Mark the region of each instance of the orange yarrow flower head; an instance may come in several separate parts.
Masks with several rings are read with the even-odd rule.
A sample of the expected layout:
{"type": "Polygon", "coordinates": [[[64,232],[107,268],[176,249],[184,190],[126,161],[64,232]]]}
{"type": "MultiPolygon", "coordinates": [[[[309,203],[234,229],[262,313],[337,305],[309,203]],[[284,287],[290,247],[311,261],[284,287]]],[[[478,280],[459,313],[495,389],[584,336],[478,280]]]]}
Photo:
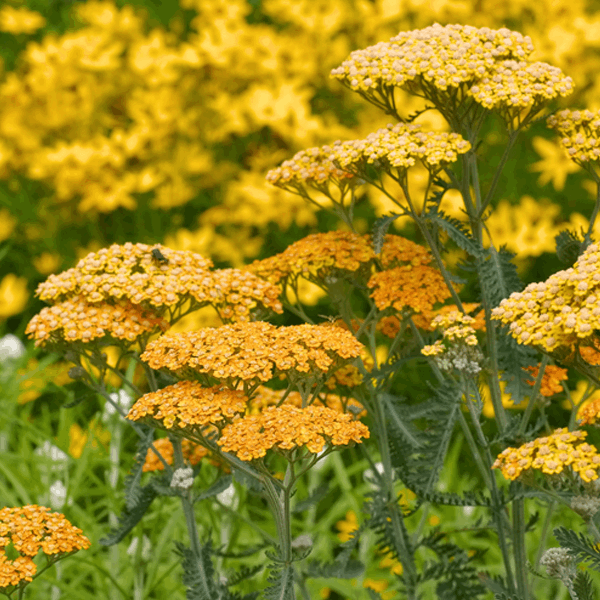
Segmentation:
{"type": "Polygon", "coordinates": [[[346,231],[330,231],[332,232],[312,234],[292,244],[283,252],[263,260],[257,260],[247,268],[256,275],[273,283],[278,283],[303,277],[318,284],[322,284],[350,273],[354,274],[364,265],[371,263],[375,256],[373,249],[367,237],[346,231]]]}
{"type": "Polygon", "coordinates": [[[166,331],[170,324],[151,308],[145,309],[126,300],[119,300],[114,303],[91,303],[81,296],[74,296],[53,306],[43,308],[27,325],[25,332],[30,339],[34,339],[36,347],[43,346],[45,347],[77,342],[89,344],[107,336],[112,338],[121,345],[129,345],[158,331],[166,331]]]}
{"type": "Polygon", "coordinates": [[[148,420],[158,427],[169,430],[185,430],[202,434],[205,431],[214,431],[214,427],[221,427],[236,416],[245,412],[248,398],[242,390],[235,390],[220,386],[204,387],[200,382],[184,380],[155,392],[151,392],[141,396],[134,404],[126,417],[132,421],[148,420]]]}
{"type": "Polygon", "coordinates": [[[556,351],[562,355],[569,354],[578,347],[595,346],[595,330],[600,329],[600,272],[597,264],[600,259],[600,244],[591,244],[579,258],[573,267],[553,274],[545,282],[529,284],[522,292],[515,292],[501,302],[499,306],[492,310],[492,318],[508,325],[510,334],[520,343],[539,347],[546,352],[556,351]]]}
{"type": "Polygon", "coordinates": [[[559,142],[569,158],[579,165],[584,167],[600,159],[600,111],[580,110],[573,111],[565,109],[547,118],[547,125],[556,130],[560,138],[559,142]]]}
{"type": "Polygon", "coordinates": [[[552,475],[562,473],[564,469],[568,467],[587,483],[597,479],[600,466],[600,455],[595,447],[584,442],[587,433],[583,431],[569,431],[564,428],[555,430],[551,435],[539,438],[523,445],[518,448],[507,447],[497,458],[491,468],[499,468],[506,479],[514,480],[530,470],[538,470],[545,474],[552,475]]]}
{"type": "Polygon", "coordinates": [[[37,567],[33,560],[40,550],[46,555],[56,560],[79,550],[89,548],[90,542],[80,529],[72,525],[62,514],[50,512],[49,508],[32,505],[13,508],[7,507],[0,509],[0,590],[32,581],[37,571],[37,567]],[[6,548],[9,544],[20,554],[12,560],[6,554],[6,548]]]}
{"type": "MultiPolygon", "coordinates": [[[[540,389],[540,394],[545,397],[550,397],[563,391],[561,382],[568,380],[568,371],[567,369],[552,365],[547,365],[545,368],[540,389]]],[[[529,381],[529,384],[533,386],[538,375],[540,366],[539,365],[524,368],[531,373],[533,380],[529,381]]]]}
{"type": "Polygon", "coordinates": [[[315,325],[305,325],[278,327],[266,322],[252,322],[227,325],[217,328],[207,328],[196,331],[163,336],[149,343],[141,358],[155,369],[166,369],[178,376],[184,377],[198,375],[223,382],[233,389],[242,384],[252,387],[281,375],[292,381],[325,377],[337,368],[360,354],[362,346],[351,333],[340,328],[315,325]]]}
{"type": "Polygon", "coordinates": [[[172,322],[186,304],[193,310],[209,305],[213,305],[224,319],[235,321],[248,321],[250,310],[258,306],[269,308],[277,312],[282,311],[277,288],[245,271],[233,269],[211,271],[212,262],[196,253],[169,249],[163,246],[127,243],[121,246],[117,244],[89,254],[73,268],[57,275],[52,275],[38,286],[36,293],[43,301],[58,302],[80,296],[90,303],[112,302],[122,300],[153,310],[166,317],[172,322]]]}
{"type": "Polygon", "coordinates": [[[237,420],[223,429],[222,436],[217,442],[223,451],[235,453],[240,460],[249,461],[264,457],[269,449],[285,455],[305,445],[308,451],[315,454],[321,452],[328,446],[344,446],[354,442],[358,443],[370,435],[367,426],[357,421],[348,413],[340,413],[326,407],[312,405],[304,408],[299,408],[285,404],[278,407],[267,407],[258,415],[249,415],[237,420]]]}
{"type": "Polygon", "coordinates": [[[432,345],[422,347],[421,353],[426,356],[432,356],[439,368],[449,372],[457,370],[470,375],[475,375],[481,371],[481,366],[484,360],[484,356],[479,348],[474,327],[475,319],[457,310],[438,315],[432,320],[431,327],[443,330],[443,340],[438,340],[432,345]]]}
{"type": "Polygon", "coordinates": [[[598,427],[600,423],[600,398],[597,398],[585,403],[578,411],[577,419],[578,425],[590,425],[598,427]]]}
{"type": "Polygon", "coordinates": [[[447,119],[456,113],[458,106],[466,101],[496,110],[509,122],[525,108],[530,107],[533,113],[549,99],[570,94],[573,87],[572,78],[564,76],[560,70],[545,63],[528,61],[528,56],[535,50],[530,38],[504,28],[496,30],[459,25],[436,25],[401,33],[387,41],[354,52],[338,67],[331,71],[331,76],[377,105],[395,114],[394,88],[399,87],[424,97],[433,103],[447,119]]]}

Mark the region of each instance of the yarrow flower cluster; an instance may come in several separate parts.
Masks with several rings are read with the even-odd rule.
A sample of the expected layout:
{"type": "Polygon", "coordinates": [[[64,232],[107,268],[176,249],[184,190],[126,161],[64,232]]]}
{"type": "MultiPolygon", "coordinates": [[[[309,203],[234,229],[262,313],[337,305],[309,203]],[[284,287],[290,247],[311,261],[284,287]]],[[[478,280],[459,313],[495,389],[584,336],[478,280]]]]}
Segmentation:
{"type": "Polygon", "coordinates": [[[476,331],[473,326],[475,322],[474,318],[459,311],[454,311],[436,316],[431,323],[431,328],[443,330],[443,341],[439,340],[432,345],[422,347],[421,353],[426,356],[432,356],[440,369],[446,371],[457,370],[469,375],[475,375],[481,371],[481,367],[484,357],[478,346],[478,341],[475,335],[476,331]]]}
{"type": "Polygon", "coordinates": [[[584,404],[579,410],[577,416],[577,422],[581,425],[590,425],[597,426],[600,420],[600,398],[596,398],[584,404]]]}
{"type": "Polygon", "coordinates": [[[448,299],[451,295],[439,270],[426,265],[409,266],[405,265],[373,274],[366,285],[374,290],[370,295],[374,300],[377,308],[381,311],[392,308],[399,312],[408,308],[417,313],[431,311],[436,303],[441,303],[448,299]]]}
{"type": "Polygon", "coordinates": [[[295,377],[305,374],[326,374],[349,359],[356,358],[360,353],[362,346],[351,333],[340,328],[306,324],[297,326],[277,327],[267,322],[249,322],[162,336],[148,345],[141,358],[155,369],[165,368],[172,372],[184,375],[193,372],[207,375],[222,381],[257,383],[267,381],[280,374],[295,377]]]}
{"type": "Polygon", "coordinates": [[[137,400],[126,417],[134,422],[148,417],[157,422],[162,427],[166,429],[190,429],[203,428],[210,425],[220,425],[246,411],[247,398],[243,391],[226,388],[221,386],[205,387],[200,383],[186,380],[178,382],[155,392],[151,392],[144,395],[137,400]]]}
{"type": "Polygon", "coordinates": [[[34,340],[36,347],[67,342],[80,341],[86,343],[105,336],[110,336],[124,342],[135,342],[141,335],[153,333],[158,330],[165,332],[170,324],[151,309],[144,309],[128,301],[120,300],[114,304],[102,303],[92,304],[80,296],[75,296],[71,299],[63,301],[53,306],[44,308],[30,320],[24,333],[34,340]]]}
{"type": "Polygon", "coordinates": [[[7,507],[0,509],[0,589],[18,585],[22,582],[31,582],[37,571],[37,566],[32,560],[40,550],[49,557],[57,557],[90,547],[90,542],[80,529],[74,526],[60,513],[50,512],[49,508],[32,505],[13,508],[7,507]],[[9,544],[20,554],[12,560],[6,554],[6,548],[9,544]]]}
{"type": "Polygon", "coordinates": [[[338,271],[344,271],[355,272],[363,265],[371,262],[375,256],[374,252],[367,236],[360,236],[354,233],[345,231],[331,231],[329,232],[312,234],[292,244],[281,253],[262,260],[255,261],[247,268],[256,275],[273,283],[278,283],[288,278],[301,276],[314,281],[322,281],[326,278],[334,275],[338,271]]]}
{"type": "MultiPolygon", "coordinates": [[[[568,373],[567,369],[552,365],[547,365],[544,370],[542,377],[541,385],[539,393],[545,397],[550,397],[563,391],[563,388],[560,382],[568,380],[568,373]]],[[[525,370],[529,371],[534,379],[536,379],[539,373],[539,365],[537,366],[526,367],[525,370]]],[[[535,385],[532,380],[529,385],[535,385]]]]}
{"type": "Polygon", "coordinates": [[[210,260],[192,252],[174,250],[157,245],[127,243],[121,246],[116,244],[85,256],[75,267],[57,275],[52,275],[38,286],[36,293],[44,301],[57,302],[79,296],[91,303],[95,303],[125,299],[133,304],[164,311],[168,306],[173,312],[187,302],[197,303],[197,307],[212,305],[218,308],[222,317],[240,321],[249,321],[249,311],[259,305],[281,312],[282,308],[278,299],[279,289],[243,270],[230,269],[211,271],[212,264],[210,260]]]}
{"type": "Polygon", "coordinates": [[[570,431],[563,428],[555,430],[552,434],[524,444],[518,448],[507,447],[497,458],[491,468],[499,468],[506,479],[515,480],[523,473],[533,469],[551,475],[561,473],[566,467],[570,467],[585,483],[598,479],[598,469],[600,469],[600,455],[595,447],[584,442],[587,433],[583,431],[570,431]]]}
{"type": "Polygon", "coordinates": [[[571,350],[580,345],[593,345],[593,331],[600,328],[600,271],[597,264],[600,259],[600,246],[592,243],[579,258],[573,267],[553,274],[545,282],[529,284],[522,292],[515,292],[501,302],[499,306],[492,310],[492,317],[509,326],[510,333],[519,343],[539,346],[544,350],[550,352],[560,347],[571,350]]]}
{"type": "Polygon", "coordinates": [[[223,451],[235,453],[240,460],[249,461],[264,457],[268,450],[289,451],[304,446],[312,453],[320,453],[328,443],[334,446],[345,446],[352,442],[361,442],[363,438],[369,438],[369,429],[363,424],[354,420],[350,414],[338,412],[328,408],[319,406],[311,406],[299,408],[285,404],[279,407],[269,406],[259,414],[246,416],[225,427],[220,438],[217,442],[223,451]]]}
{"type": "Polygon", "coordinates": [[[600,157],[600,111],[580,110],[573,111],[565,109],[547,118],[547,125],[556,130],[560,138],[560,144],[565,150],[569,158],[578,164],[583,164],[593,161],[597,161],[600,157]]]}
{"type": "Polygon", "coordinates": [[[534,48],[530,38],[504,28],[498,30],[459,25],[436,25],[399,34],[391,39],[352,53],[341,65],[331,71],[331,76],[367,97],[377,99],[376,94],[392,96],[394,87],[405,87],[410,93],[418,92],[433,102],[443,111],[445,101],[458,101],[466,96],[488,109],[497,108],[527,107],[554,97],[571,93],[573,86],[571,78],[564,76],[560,70],[545,63],[526,61],[534,48]]]}

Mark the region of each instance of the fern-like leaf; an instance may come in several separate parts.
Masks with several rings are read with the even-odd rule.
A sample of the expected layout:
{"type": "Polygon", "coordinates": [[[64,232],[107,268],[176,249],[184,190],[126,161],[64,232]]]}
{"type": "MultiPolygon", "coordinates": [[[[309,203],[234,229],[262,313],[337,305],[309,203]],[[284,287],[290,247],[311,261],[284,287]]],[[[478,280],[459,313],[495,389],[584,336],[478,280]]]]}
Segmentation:
{"type": "Polygon", "coordinates": [[[212,546],[209,540],[201,548],[200,556],[196,557],[194,552],[181,543],[176,541],[176,553],[182,558],[183,578],[183,582],[186,588],[186,600],[214,600],[220,597],[219,589],[214,580],[214,570],[211,559],[211,554],[212,546]]]}
{"type": "Polygon", "coordinates": [[[587,563],[594,569],[600,571],[600,553],[596,550],[592,541],[584,535],[562,527],[559,527],[553,530],[554,535],[562,547],[568,549],[571,554],[576,557],[579,563],[583,562],[587,563]]]}
{"type": "Polygon", "coordinates": [[[385,241],[385,237],[390,226],[401,214],[396,213],[391,213],[375,220],[372,230],[372,243],[375,254],[380,254],[385,241]]]}
{"type": "Polygon", "coordinates": [[[573,583],[573,590],[577,596],[577,600],[596,600],[596,595],[594,590],[592,581],[588,573],[584,571],[578,571],[573,583]]]}
{"type": "Polygon", "coordinates": [[[269,566],[270,572],[268,579],[269,585],[264,591],[264,598],[267,600],[295,600],[294,585],[294,569],[292,563],[280,563],[269,566]]]}
{"type": "Polygon", "coordinates": [[[582,250],[583,234],[581,239],[576,233],[565,229],[555,236],[556,250],[556,254],[560,261],[569,267],[573,266],[582,250]]]}
{"type": "Polygon", "coordinates": [[[477,242],[466,228],[462,222],[438,210],[430,210],[426,216],[429,221],[437,226],[447,233],[450,238],[462,249],[472,256],[477,257],[481,257],[485,251],[483,247],[477,242]]]}

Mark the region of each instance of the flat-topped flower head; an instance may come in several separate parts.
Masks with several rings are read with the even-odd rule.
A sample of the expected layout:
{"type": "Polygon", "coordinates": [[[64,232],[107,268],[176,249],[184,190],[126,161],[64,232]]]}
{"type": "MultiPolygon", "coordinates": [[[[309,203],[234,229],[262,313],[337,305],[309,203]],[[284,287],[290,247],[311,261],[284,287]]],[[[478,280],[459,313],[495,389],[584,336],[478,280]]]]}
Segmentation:
{"type": "Polygon", "coordinates": [[[560,144],[564,149],[568,157],[581,166],[600,160],[600,111],[580,110],[573,111],[565,109],[547,118],[547,125],[556,130],[560,138],[560,144]]]}
{"type": "Polygon", "coordinates": [[[264,322],[249,322],[162,336],[148,345],[141,358],[155,369],[166,369],[176,374],[187,375],[191,373],[203,374],[211,378],[226,382],[234,389],[242,382],[252,385],[269,380],[281,374],[293,378],[306,376],[311,378],[324,376],[349,360],[358,356],[362,346],[351,333],[340,328],[315,325],[304,325],[280,327],[264,322]]]}
{"type": "Polygon", "coordinates": [[[554,431],[551,435],[539,438],[523,445],[518,448],[507,447],[497,458],[491,468],[499,468],[506,479],[513,480],[517,479],[521,474],[530,470],[538,470],[545,474],[552,475],[561,473],[565,468],[570,467],[583,481],[588,483],[598,478],[598,471],[600,467],[600,455],[595,447],[584,442],[587,432],[581,431],[572,431],[562,428],[554,431]]]}
{"type": "Polygon", "coordinates": [[[585,403],[578,411],[577,416],[577,421],[579,425],[590,425],[598,427],[600,423],[600,398],[597,398],[585,403]]]}
{"type": "Polygon", "coordinates": [[[231,420],[236,416],[245,412],[248,398],[241,390],[234,390],[221,386],[205,387],[201,383],[193,381],[181,381],[157,391],[145,394],[136,401],[128,413],[127,418],[133,421],[149,419],[164,429],[201,429],[211,425],[220,426],[231,420]]]}
{"type": "Polygon", "coordinates": [[[571,351],[576,346],[593,346],[594,331],[600,328],[600,271],[598,267],[600,259],[600,246],[592,243],[579,258],[573,267],[553,274],[545,282],[529,284],[522,292],[515,292],[501,302],[492,312],[492,317],[509,326],[509,333],[522,344],[539,346],[549,353],[559,348],[571,351]]]}
{"type": "Polygon", "coordinates": [[[436,303],[445,301],[450,297],[450,293],[439,270],[423,264],[414,266],[410,265],[397,267],[373,274],[368,283],[368,287],[374,289],[370,295],[374,300],[377,307],[380,311],[391,308],[399,312],[409,308],[416,313],[427,311],[431,311],[436,303]]]}
{"type": "Polygon", "coordinates": [[[32,560],[40,551],[49,557],[59,558],[82,549],[90,548],[90,542],[80,529],[74,526],[61,513],[51,512],[49,508],[33,505],[13,508],[7,507],[0,509],[0,589],[32,581],[37,571],[37,566],[32,560]],[[14,558],[8,558],[5,548],[10,545],[20,555],[14,558]]]}
{"type": "Polygon", "coordinates": [[[378,258],[384,268],[389,268],[404,265],[410,265],[414,266],[421,265],[428,265],[433,261],[433,257],[427,248],[399,235],[387,234],[384,239],[384,243],[378,258]]]}
{"type": "Polygon", "coordinates": [[[36,346],[50,346],[58,344],[77,342],[89,343],[107,336],[126,344],[134,343],[144,336],[168,329],[169,323],[151,309],[144,309],[125,300],[121,300],[114,303],[90,303],[80,296],[75,296],[52,306],[43,308],[38,315],[34,316],[28,324],[25,333],[35,341],[36,346]]]}
{"type": "Polygon", "coordinates": [[[279,407],[269,406],[259,414],[246,416],[225,427],[220,438],[217,442],[223,451],[235,453],[240,460],[249,461],[264,457],[269,450],[286,453],[305,446],[309,452],[316,454],[325,449],[326,445],[344,446],[354,442],[359,443],[370,435],[367,426],[353,419],[351,415],[320,406],[311,406],[299,408],[285,404],[279,407]]]}
{"type": "Polygon", "coordinates": [[[429,99],[444,115],[456,110],[459,104],[469,97],[486,108],[502,108],[513,107],[517,109],[542,103],[548,99],[569,94],[573,86],[571,78],[564,76],[560,70],[544,63],[529,62],[528,57],[534,49],[530,38],[504,28],[496,30],[459,25],[436,25],[401,33],[387,41],[354,52],[338,67],[330,71],[332,76],[377,105],[394,112],[393,89],[398,86],[429,99]]]}
{"type": "Polygon", "coordinates": [[[279,289],[246,271],[237,269],[211,270],[212,262],[198,254],[187,251],[177,251],[158,245],[135,244],[127,243],[122,246],[114,245],[89,255],[80,261],[75,267],[57,275],[52,275],[44,282],[38,286],[37,293],[40,298],[49,302],[57,302],[80,295],[89,303],[122,300],[156,310],[171,321],[186,306],[186,312],[209,305],[214,306],[222,318],[231,321],[246,321],[250,319],[250,311],[259,306],[282,313],[282,308],[278,299],[279,289]]]}
{"type": "Polygon", "coordinates": [[[457,133],[424,132],[418,124],[397,123],[388,125],[368,135],[365,139],[340,142],[335,142],[332,146],[331,159],[344,170],[359,177],[366,176],[364,170],[366,164],[378,164],[388,169],[394,168],[401,171],[405,171],[420,161],[428,170],[436,172],[448,164],[455,162],[460,154],[466,153],[472,146],[457,133]]]}
{"type": "MultiPolygon", "coordinates": [[[[563,391],[562,382],[568,380],[568,370],[554,365],[547,365],[542,376],[540,391],[539,393],[545,397],[550,397],[563,391]]],[[[530,372],[534,380],[538,377],[540,365],[527,367],[524,369],[530,372]]],[[[535,385],[533,380],[529,382],[531,386],[535,385]]]]}
{"type": "Polygon", "coordinates": [[[330,231],[332,232],[312,234],[290,245],[284,252],[266,259],[256,261],[247,268],[258,276],[273,283],[278,283],[288,278],[301,276],[311,280],[320,282],[340,271],[356,272],[362,265],[369,263],[374,259],[375,255],[368,237],[345,231],[330,231]]]}

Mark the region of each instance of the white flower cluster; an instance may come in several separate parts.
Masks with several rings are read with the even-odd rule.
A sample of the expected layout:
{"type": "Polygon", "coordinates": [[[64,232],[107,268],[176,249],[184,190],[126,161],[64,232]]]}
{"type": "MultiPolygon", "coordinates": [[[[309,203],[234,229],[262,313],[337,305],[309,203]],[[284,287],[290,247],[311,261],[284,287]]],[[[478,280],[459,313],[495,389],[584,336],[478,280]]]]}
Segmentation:
{"type": "Polygon", "coordinates": [[[193,469],[189,467],[184,468],[180,468],[174,471],[172,479],[169,487],[180,489],[185,491],[189,489],[193,484],[194,477],[193,476],[193,469]]]}

